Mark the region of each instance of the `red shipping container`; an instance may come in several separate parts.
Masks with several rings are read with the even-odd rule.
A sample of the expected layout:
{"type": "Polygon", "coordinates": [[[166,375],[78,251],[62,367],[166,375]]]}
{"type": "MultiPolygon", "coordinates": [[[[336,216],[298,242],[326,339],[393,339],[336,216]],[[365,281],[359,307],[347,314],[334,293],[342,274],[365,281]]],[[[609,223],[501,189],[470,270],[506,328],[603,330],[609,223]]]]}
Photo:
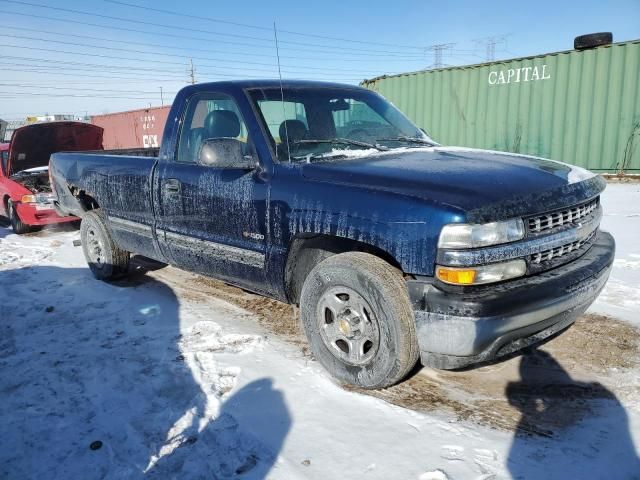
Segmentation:
{"type": "Polygon", "coordinates": [[[104,129],[103,145],[105,149],[146,148],[156,148],[160,146],[165,125],[171,106],[164,106],[100,115],[91,116],[91,123],[104,129]]]}

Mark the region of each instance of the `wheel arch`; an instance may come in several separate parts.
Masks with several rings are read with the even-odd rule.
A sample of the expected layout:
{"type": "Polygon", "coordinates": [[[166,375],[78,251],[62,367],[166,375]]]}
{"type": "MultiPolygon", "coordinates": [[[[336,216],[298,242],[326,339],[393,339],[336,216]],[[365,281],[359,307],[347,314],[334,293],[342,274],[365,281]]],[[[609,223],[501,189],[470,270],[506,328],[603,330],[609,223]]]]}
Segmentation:
{"type": "Polygon", "coordinates": [[[320,262],[334,255],[349,252],[365,252],[380,258],[401,271],[402,267],[392,254],[376,246],[363,242],[339,236],[323,234],[299,233],[290,242],[285,265],[285,289],[288,300],[294,304],[298,303],[303,284],[310,271],[320,262]]]}
{"type": "Polygon", "coordinates": [[[70,189],[71,193],[76,200],[81,211],[85,213],[89,211],[99,209],[100,207],[94,195],[87,191],[76,187],[71,187],[70,189]]]}

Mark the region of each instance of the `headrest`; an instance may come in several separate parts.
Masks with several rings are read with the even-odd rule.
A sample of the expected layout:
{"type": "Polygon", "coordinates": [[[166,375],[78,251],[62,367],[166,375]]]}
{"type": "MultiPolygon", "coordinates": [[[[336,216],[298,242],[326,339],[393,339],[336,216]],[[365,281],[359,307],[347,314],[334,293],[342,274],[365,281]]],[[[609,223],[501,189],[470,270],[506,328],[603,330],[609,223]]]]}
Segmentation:
{"type": "Polygon", "coordinates": [[[219,138],[226,137],[235,138],[240,135],[240,122],[237,115],[233,111],[223,110],[214,110],[209,113],[204,120],[205,138],[219,138]]]}
{"type": "Polygon", "coordinates": [[[286,142],[288,136],[289,142],[294,141],[305,139],[307,136],[308,132],[304,122],[294,119],[290,119],[282,122],[279,128],[279,134],[281,142],[286,142]]]}

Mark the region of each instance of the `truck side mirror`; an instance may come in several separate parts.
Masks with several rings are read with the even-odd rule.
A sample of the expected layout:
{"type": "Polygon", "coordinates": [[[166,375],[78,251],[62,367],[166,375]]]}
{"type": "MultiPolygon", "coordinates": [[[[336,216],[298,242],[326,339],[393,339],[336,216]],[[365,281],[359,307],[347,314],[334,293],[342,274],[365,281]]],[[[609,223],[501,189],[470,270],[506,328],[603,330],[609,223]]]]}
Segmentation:
{"type": "Polygon", "coordinates": [[[248,170],[256,169],[256,162],[252,156],[244,152],[245,145],[236,138],[214,138],[204,140],[200,147],[198,158],[201,165],[219,168],[230,168],[248,170]]]}

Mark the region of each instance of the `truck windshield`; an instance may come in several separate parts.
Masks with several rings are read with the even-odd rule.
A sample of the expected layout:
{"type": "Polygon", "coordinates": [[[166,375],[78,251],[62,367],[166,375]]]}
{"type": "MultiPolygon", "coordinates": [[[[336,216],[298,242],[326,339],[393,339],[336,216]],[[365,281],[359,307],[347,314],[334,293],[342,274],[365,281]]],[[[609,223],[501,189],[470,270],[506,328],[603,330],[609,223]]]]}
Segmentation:
{"type": "Polygon", "coordinates": [[[357,89],[317,87],[284,87],[281,93],[280,88],[252,89],[249,93],[261,117],[275,150],[277,159],[281,161],[294,161],[351,157],[369,153],[399,148],[412,148],[436,145],[433,141],[390,103],[376,93],[357,89]]]}

